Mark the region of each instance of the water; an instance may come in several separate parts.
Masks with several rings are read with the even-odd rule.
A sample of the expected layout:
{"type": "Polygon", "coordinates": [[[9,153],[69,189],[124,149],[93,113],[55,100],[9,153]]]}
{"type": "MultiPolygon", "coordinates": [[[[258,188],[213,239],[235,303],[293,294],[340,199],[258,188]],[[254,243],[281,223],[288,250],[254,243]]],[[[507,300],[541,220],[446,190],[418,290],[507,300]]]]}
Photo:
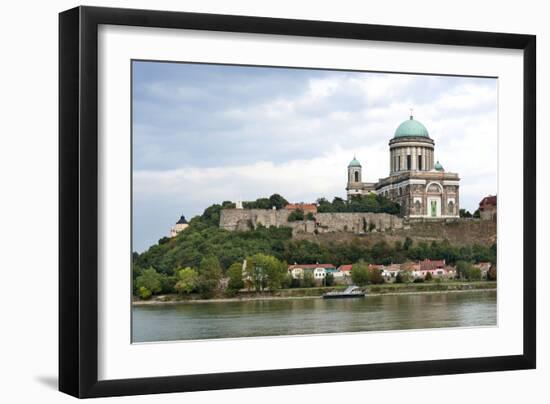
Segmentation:
{"type": "Polygon", "coordinates": [[[133,342],[141,342],[286,335],[334,333],[348,332],[453,327],[490,326],[496,325],[496,291],[480,291],[476,292],[382,296],[369,296],[365,298],[347,299],[299,299],[193,303],[137,306],[133,307],[133,342]]]}

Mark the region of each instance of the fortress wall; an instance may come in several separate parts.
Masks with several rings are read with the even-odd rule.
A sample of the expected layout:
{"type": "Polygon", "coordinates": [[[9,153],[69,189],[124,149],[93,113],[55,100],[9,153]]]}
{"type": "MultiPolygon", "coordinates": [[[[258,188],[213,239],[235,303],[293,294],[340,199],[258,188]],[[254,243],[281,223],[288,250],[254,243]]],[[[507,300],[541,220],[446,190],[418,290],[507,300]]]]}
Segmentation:
{"type": "Polygon", "coordinates": [[[247,209],[222,209],[220,217],[220,228],[232,231],[245,231],[256,227],[260,224],[268,227],[272,226],[279,227],[289,227],[293,229],[293,233],[324,233],[337,232],[366,233],[375,230],[379,232],[403,228],[403,219],[397,216],[384,213],[320,213],[314,214],[315,220],[288,222],[289,211],[283,209],[279,210],[247,209]]]}

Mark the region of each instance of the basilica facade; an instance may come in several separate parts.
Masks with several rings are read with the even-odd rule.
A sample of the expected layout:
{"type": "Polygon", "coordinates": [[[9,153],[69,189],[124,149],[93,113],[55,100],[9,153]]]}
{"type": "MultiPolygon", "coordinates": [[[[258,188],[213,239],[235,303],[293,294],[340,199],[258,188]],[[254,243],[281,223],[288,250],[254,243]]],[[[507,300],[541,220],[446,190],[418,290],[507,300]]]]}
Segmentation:
{"type": "Polygon", "coordinates": [[[425,126],[411,116],[399,125],[393,137],[389,142],[389,177],[381,178],[377,183],[362,182],[363,171],[360,162],[354,157],[348,166],[348,177],[346,189],[348,200],[358,195],[365,195],[371,193],[382,195],[400,204],[402,216],[413,218],[423,218],[442,219],[459,217],[459,174],[445,171],[443,167],[434,157],[434,151],[435,141],[431,139],[425,126]]]}

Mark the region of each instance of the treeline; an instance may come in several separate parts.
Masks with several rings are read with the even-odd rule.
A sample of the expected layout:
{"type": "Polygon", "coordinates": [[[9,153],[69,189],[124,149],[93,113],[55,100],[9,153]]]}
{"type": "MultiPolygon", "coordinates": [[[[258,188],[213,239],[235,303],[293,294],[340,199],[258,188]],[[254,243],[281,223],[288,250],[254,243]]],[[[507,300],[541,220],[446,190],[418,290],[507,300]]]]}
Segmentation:
{"type": "Polygon", "coordinates": [[[318,208],[318,212],[324,213],[327,212],[366,212],[377,213],[400,214],[400,205],[381,195],[369,194],[367,195],[362,195],[354,196],[348,201],[338,197],[335,197],[331,203],[326,198],[321,198],[317,200],[318,208]]]}
{"type": "Polygon", "coordinates": [[[135,290],[138,294],[141,285],[136,283],[139,276],[145,275],[145,279],[154,278],[152,271],[165,277],[153,281],[155,292],[148,288],[153,293],[165,293],[173,287],[181,269],[191,268],[200,276],[202,267],[203,274],[209,271],[225,276],[232,264],[242,263],[243,259],[259,254],[270,255],[284,264],[297,262],[302,264],[329,263],[336,265],[355,263],[362,259],[370,263],[383,264],[397,263],[427,259],[445,259],[447,263],[453,264],[458,261],[474,262],[487,261],[496,263],[496,245],[489,247],[475,244],[461,247],[452,245],[447,241],[427,243],[423,242],[415,243],[409,238],[390,244],[385,241],[369,244],[358,238],[348,243],[334,243],[323,245],[305,240],[293,240],[291,229],[260,226],[256,229],[244,232],[231,232],[219,228],[219,216],[225,204],[216,204],[206,209],[202,215],[192,219],[187,229],[174,238],[164,238],[141,254],[133,253],[133,275],[135,290]],[[206,256],[209,262],[204,262],[206,256]]]}

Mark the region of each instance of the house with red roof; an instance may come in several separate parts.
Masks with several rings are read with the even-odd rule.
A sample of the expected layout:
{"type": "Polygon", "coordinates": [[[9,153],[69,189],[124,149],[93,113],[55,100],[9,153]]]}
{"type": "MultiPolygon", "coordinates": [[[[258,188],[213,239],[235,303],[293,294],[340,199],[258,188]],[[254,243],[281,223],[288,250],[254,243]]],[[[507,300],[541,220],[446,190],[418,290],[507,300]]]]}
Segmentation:
{"type": "Polygon", "coordinates": [[[496,220],[497,210],[497,196],[490,195],[485,197],[480,201],[479,206],[480,220],[496,220]]]}

